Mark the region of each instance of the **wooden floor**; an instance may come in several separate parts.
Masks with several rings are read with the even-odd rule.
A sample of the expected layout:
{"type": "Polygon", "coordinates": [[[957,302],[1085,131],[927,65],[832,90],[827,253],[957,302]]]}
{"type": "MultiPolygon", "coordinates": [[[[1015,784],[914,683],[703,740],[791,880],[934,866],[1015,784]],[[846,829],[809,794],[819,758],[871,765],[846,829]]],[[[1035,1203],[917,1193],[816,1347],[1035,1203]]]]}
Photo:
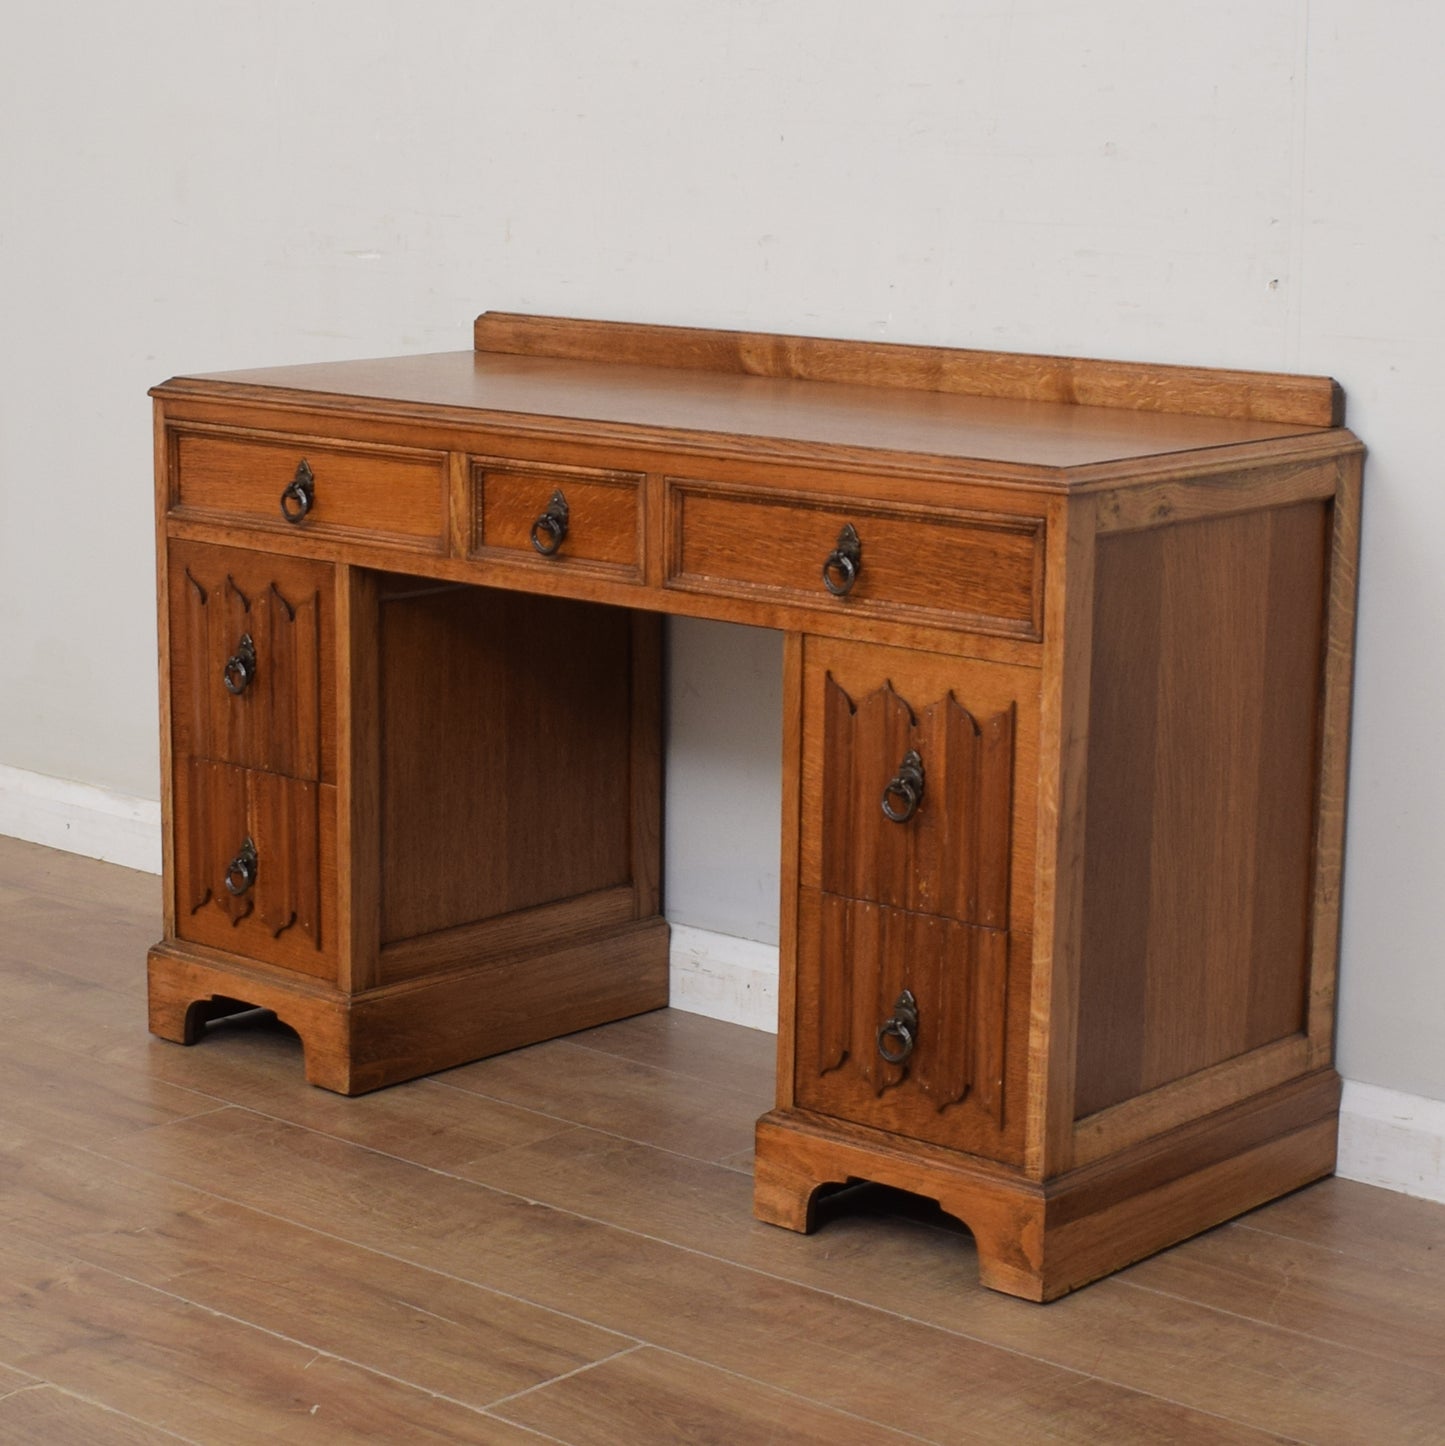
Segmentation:
{"type": "Polygon", "coordinates": [[[218,1030],[192,1050],[150,1039],[144,1028],[143,953],[160,931],[156,879],[0,838],[0,1443],[93,1446],[179,1440],[200,1443],[334,1442],[813,1443],[1445,1442],[1445,1208],[1332,1179],[1044,1308],[980,1290],[969,1236],[915,1202],[862,1190],[815,1236],[798,1237],[750,1219],[751,1123],[771,1103],[772,1037],[677,1012],[653,1014],[350,1101],[305,1086],[296,1039],[265,1019],[218,1030]]]}

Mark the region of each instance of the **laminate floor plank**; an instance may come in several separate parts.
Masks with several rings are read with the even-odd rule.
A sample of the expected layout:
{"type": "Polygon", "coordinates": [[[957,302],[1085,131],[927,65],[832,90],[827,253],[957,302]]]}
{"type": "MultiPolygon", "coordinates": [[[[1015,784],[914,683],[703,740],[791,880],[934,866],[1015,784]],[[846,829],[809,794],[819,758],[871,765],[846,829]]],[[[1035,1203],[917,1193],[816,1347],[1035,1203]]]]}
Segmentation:
{"type": "MultiPolygon", "coordinates": [[[[1157,1391],[1194,1408],[1284,1436],[1303,1430],[1310,1441],[1351,1442],[1353,1412],[1367,1413],[1389,1440],[1432,1442],[1445,1413],[1445,1393],[1430,1356],[1438,1336],[1423,1329],[1438,1318],[1445,1302],[1424,1300],[1417,1281],[1384,1278],[1374,1288],[1379,1308],[1403,1284],[1401,1307],[1392,1324],[1378,1321],[1374,1341],[1387,1339],[1391,1329],[1411,1331],[1410,1346],[1373,1361],[1345,1332],[1312,1340],[1300,1332],[1299,1311],[1284,1321],[1234,1310],[1230,1302],[1138,1289],[1126,1272],[1040,1309],[979,1287],[972,1238],[958,1229],[897,1217],[893,1192],[861,1191],[810,1238],[751,1220],[751,1181],[722,1168],[581,1130],[463,1167],[469,1176],[508,1190],[526,1189],[532,1198],[909,1318],[1134,1390],[1157,1391]]],[[[1184,1245],[1138,1268],[1168,1271],[1184,1245]]]]}
{"type": "Polygon", "coordinates": [[[476,1156],[528,1144],[572,1128],[570,1123],[537,1111],[448,1087],[433,1078],[415,1080],[351,1099],[306,1084],[301,1044],[293,1033],[269,1018],[252,1016],[238,1023],[218,1022],[201,1042],[188,1048],[137,1033],[133,1021],[97,1042],[95,1056],[109,1069],[136,1072],[308,1128],[441,1170],[453,1168],[476,1156]]]}
{"type": "Polygon", "coordinates": [[[6,1236],[60,1249],[74,1259],[185,1301],[478,1409],[631,1348],[633,1340],[416,1265],[212,1196],[200,1190],[63,1145],[42,1146],[0,1155],[0,1218],[6,1236]]]}
{"type": "Polygon", "coordinates": [[[778,1278],[438,1173],[239,1110],[226,1110],[124,1137],[102,1148],[107,1156],[410,1261],[424,1258],[432,1267],[843,1411],[938,1442],[1260,1441],[1268,1436],[1210,1415],[778,1278]]]}
{"type": "Polygon", "coordinates": [[[777,1035],[670,1009],[635,1016],[568,1036],[570,1043],[728,1088],[741,1090],[762,1099],[761,1112],[772,1107],[777,1051],[777,1035]]]}
{"type": "Polygon", "coordinates": [[[574,1446],[616,1446],[620,1443],[713,1442],[736,1446],[838,1446],[904,1446],[919,1439],[818,1405],[669,1353],[645,1347],[498,1405],[495,1414],[568,1440],[574,1446]]]}
{"type": "Polygon", "coordinates": [[[75,902],[95,912],[150,910],[158,927],[161,916],[161,881],[159,876],[0,835],[0,885],[25,891],[27,895],[75,902]]]}
{"type": "Polygon", "coordinates": [[[1261,1207],[1240,1219],[1239,1227],[1318,1245],[1337,1253],[1379,1265],[1428,1274],[1445,1288],[1445,1205],[1335,1176],[1261,1207]]]}
{"type": "Polygon", "coordinates": [[[571,1123],[584,1125],[697,1158],[713,1160],[748,1149],[753,1141],[756,1119],[773,1104],[771,1077],[740,1088],[726,1087],[560,1039],[453,1069],[437,1077],[443,1084],[505,1102],[526,1106],[571,1123]]]}
{"type": "Polygon", "coordinates": [[[159,1446],[163,1443],[186,1443],[192,1439],[134,1419],[93,1404],[47,1383],[38,1383],[8,1395],[0,1393],[0,1440],[11,1446],[159,1446]]]}
{"type": "Polygon", "coordinates": [[[865,1440],[890,1431],[930,1442],[1305,1443],[1444,1446],[1445,1207],[1343,1180],[1326,1180],[1042,1309],[980,1289],[971,1237],[924,1202],[868,1186],[822,1206],[825,1228],[805,1238],[751,1219],[752,1120],[772,1103],[773,1037],[665,1010],[351,1101],[306,1086],[295,1036],[255,1015],[186,1050],[146,1035],[144,951],[161,933],[157,878],[0,839],[0,1441],[17,1443],[383,1441],[711,1442],[865,1440]]]}
{"type": "Polygon", "coordinates": [[[0,1359],[104,1407],[190,1439],[223,1446],[255,1446],[256,1442],[341,1443],[388,1441],[415,1443],[506,1443],[536,1440],[521,1429],[97,1268],[68,1259],[60,1253],[7,1241],[0,1243],[0,1359]]]}
{"type": "Polygon", "coordinates": [[[105,987],[131,989],[135,960],[142,959],[159,934],[160,920],[150,909],[97,911],[80,903],[45,897],[28,897],[16,903],[7,903],[0,918],[0,959],[37,965],[105,987]]]}
{"type": "Polygon", "coordinates": [[[44,1136],[57,1136],[79,1143],[89,1143],[218,1108],[218,1101],[188,1089],[180,1088],[141,1072],[116,1070],[88,1055],[57,1050],[26,1035],[7,1039],[7,1048],[0,1055],[0,1095],[8,1121],[44,1136]]]}
{"type": "Polygon", "coordinates": [[[1275,1326],[1390,1362],[1402,1362],[1445,1374],[1445,1291],[1433,1274],[1384,1266],[1309,1243],[1247,1229],[1222,1227],[1130,1268],[1120,1280],[1275,1326]]]}

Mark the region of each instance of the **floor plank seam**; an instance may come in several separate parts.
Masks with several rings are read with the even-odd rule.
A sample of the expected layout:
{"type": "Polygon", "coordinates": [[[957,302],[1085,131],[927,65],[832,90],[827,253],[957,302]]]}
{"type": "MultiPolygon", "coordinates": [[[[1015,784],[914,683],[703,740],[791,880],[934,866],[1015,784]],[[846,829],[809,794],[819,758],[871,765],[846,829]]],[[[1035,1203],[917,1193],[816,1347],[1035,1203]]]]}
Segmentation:
{"type": "Polygon", "coordinates": [[[484,1414],[488,1406],[471,1403],[331,1350],[273,1328],[206,1304],[181,1293],[152,1284],[100,1263],[77,1256],[76,1260],[85,1266],[169,1300],[203,1311],[211,1317],[257,1331],[266,1336],[315,1353],[302,1369],[306,1370],[318,1360],[332,1361],[416,1392],[429,1398],[447,1403],[476,1414],[484,1414]]]}
{"type": "MultiPolygon", "coordinates": [[[[1129,1384],[1094,1375],[1080,1369],[972,1334],[911,1316],[894,1309],[828,1290],[740,1262],[732,1261],[704,1250],[624,1227],[580,1212],[562,1209],[542,1201],[536,1201],[456,1176],[446,1176],[477,1188],[535,1205],[611,1230],[685,1253],[710,1262],[746,1272],[759,1278],[786,1285],[825,1299],[833,1300],[892,1319],[901,1320],[925,1330],[936,1331],[951,1338],[967,1341],[984,1349],[994,1351],[1087,1380],[1095,1380],[1129,1393],[1164,1400],[1169,1400],[1129,1384]]],[[[555,1309],[541,1301],[498,1290],[482,1282],[463,1277],[451,1276],[447,1272],[433,1271],[445,1278],[495,1293],[539,1309],[550,1310],[555,1309]]],[[[644,1337],[634,1337],[631,1332],[618,1330],[602,1321],[580,1316],[569,1316],[580,1323],[662,1349],[660,1345],[644,1337]]],[[[370,1250],[376,1249],[328,1232],[314,1231],[318,1235],[335,1239],[354,1248],[370,1250]]],[[[257,1212],[310,1231],[315,1229],[289,1217],[266,1211],[257,1212]]],[[[433,1269],[402,1257],[394,1256],[391,1252],[376,1250],[377,1254],[385,1258],[397,1259],[424,1269],[433,1269]]],[[[216,1197],[247,1209],[256,1209],[246,1202],[222,1195],[216,1197]]],[[[446,1174],[430,1167],[420,1166],[431,1173],[446,1174]]],[[[110,1158],[101,1151],[92,1150],[102,1158],[110,1158]]],[[[158,1178],[171,1179],[158,1172],[146,1172],[157,1174],[158,1178]]],[[[1170,1402],[1182,1406],[1186,1403],[1170,1402]]],[[[564,1311],[557,1314],[570,1315],[564,1311]]]]}
{"type": "MultiPolygon", "coordinates": [[[[596,1125],[568,1119],[564,1116],[519,1105],[505,1097],[489,1094],[483,1091],[452,1085],[447,1086],[461,1094],[485,1100],[491,1103],[525,1111],[540,1118],[564,1122],[571,1127],[591,1130],[600,1135],[648,1147],[679,1158],[710,1164],[716,1163],[714,1158],[704,1155],[691,1154],[614,1130],[609,1130],[596,1125]]],[[[764,1106],[759,1113],[766,1113],[768,1106],[764,1106]]]]}
{"type": "MultiPolygon", "coordinates": [[[[979,1335],[919,1318],[898,1310],[810,1284],[745,1263],[731,1260],[708,1251],[627,1227],[578,1211],[557,1206],[423,1165],[362,1145],[353,1147],[498,1195],[543,1208],[670,1249],[675,1249],[703,1260],[744,1271],[754,1276],[803,1290],[819,1297],[837,1301],[893,1319],[904,1321],[918,1328],[932,1331],[1019,1359],[1082,1379],[1094,1381],[1137,1396],[1162,1401],[1216,1419],[1252,1429],[1262,1429],[1252,1423],[1196,1407],[1127,1382],[1096,1374],[1021,1348],[1000,1343],[979,1335]]],[[[623,1336],[631,1335],[599,1321],[577,1316],[579,1322],[623,1336]]],[[[553,1308],[527,1297],[511,1296],[522,1303],[545,1309],[553,1308]]],[[[1111,1288],[1124,1282],[1100,1281],[1091,1288],[1097,1290],[1111,1288]]],[[[494,1289],[480,1282],[461,1277],[450,1277],[483,1289],[494,1289]]],[[[1292,1446],[1311,1446],[1294,1438],[1279,1437],[1281,1441],[1290,1441],[1292,1446]]],[[[285,1216],[275,1216],[293,1225],[302,1224],[285,1216]]],[[[242,1201],[231,1200],[245,1208],[252,1208],[242,1201]]],[[[348,1244],[357,1244],[342,1237],[334,1237],[348,1244]]],[[[643,1338],[644,1344],[658,1344],[643,1338]]],[[[1268,1327],[1268,1323],[1254,1322],[1268,1327]]],[[[101,1151],[94,1151],[106,1158],[101,1151]]],[[[290,1125],[289,1121],[278,1121],[290,1125]]]]}
{"type": "Polygon", "coordinates": [[[648,1343],[640,1340],[596,1361],[588,1362],[556,1376],[490,1401],[484,1408],[485,1412],[499,1414],[497,1408],[539,1391],[584,1374],[601,1366],[648,1348],[658,1349],[648,1343]]]}
{"type": "Polygon", "coordinates": [[[517,1422],[488,1410],[481,1413],[485,1418],[515,1430],[520,1430],[540,1441],[551,1443],[555,1446],[576,1446],[576,1443],[543,1431],[534,1426],[517,1422]]]}
{"type": "MultiPolygon", "coordinates": [[[[619,1053],[596,1044],[585,1043],[565,1037],[557,1042],[568,1047],[595,1053],[634,1067],[651,1071],[663,1076],[685,1080],[716,1090],[724,1090],[737,1097],[751,1099],[752,1092],[707,1076],[635,1059],[631,1055],[619,1053]]],[[[772,1106],[770,1102],[762,1108],[764,1112],[772,1106]]]]}
{"type": "MultiPolygon", "coordinates": [[[[1266,1236],[1271,1239],[1291,1241],[1311,1249],[1317,1249],[1343,1260],[1353,1261],[1375,1270],[1385,1269],[1432,1280],[1439,1278],[1442,1272],[1434,1269],[1424,1269],[1397,1262],[1386,1264],[1368,1253],[1328,1244],[1291,1232],[1273,1229],[1247,1221],[1233,1221],[1223,1228],[1236,1229],[1266,1236]]],[[[1440,1266],[1445,1267],[1445,1252],[1441,1252],[1440,1266]]],[[[1426,1246],[1425,1253],[1433,1253],[1433,1247],[1426,1246]]]]}
{"type": "Polygon", "coordinates": [[[204,1446],[192,1438],[184,1436],[156,1423],[143,1419],[75,1389],[47,1379],[36,1379],[33,1383],[20,1387],[13,1391],[0,1393],[0,1404],[14,1396],[28,1392],[49,1390],[151,1432],[156,1432],[185,1446],[204,1446]]]}
{"type": "Polygon", "coordinates": [[[1437,1368],[1363,1345],[1356,1340],[1346,1343],[1257,1316],[1252,1316],[1169,1290],[1128,1280],[1120,1280],[1121,1286],[1246,1323],[1311,1343],[1390,1362],[1430,1376],[1445,1375],[1445,1360],[1437,1368]]]}
{"type": "Polygon", "coordinates": [[[39,1390],[52,1389],[59,1389],[51,1383],[41,1380],[34,1380],[29,1383],[21,1385],[7,1391],[0,1391],[0,1403],[22,1394],[39,1390]]]}
{"type": "Polygon", "coordinates": [[[644,1338],[561,1309],[472,1278],[455,1274],[419,1260],[349,1238],[251,1203],[127,1161],[118,1160],[93,1147],[77,1145],[76,1149],[150,1177],[179,1185],[211,1200],[238,1208],[355,1250],[362,1251],[455,1284],[467,1286],[523,1306],[548,1312],[560,1318],[640,1344],[653,1344],[644,1338]]]}
{"type": "Polygon", "coordinates": [[[858,1412],[791,1389],[760,1380],[748,1374],[672,1348],[654,1346],[659,1352],[724,1374],[736,1380],[749,1383],[766,1391],[779,1394],[804,1404],[811,1405],[869,1426],[881,1426],[905,1439],[917,1441],[926,1446],[941,1446],[937,1438],[924,1436],[899,1426],[862,1415],[858,1412]]]}

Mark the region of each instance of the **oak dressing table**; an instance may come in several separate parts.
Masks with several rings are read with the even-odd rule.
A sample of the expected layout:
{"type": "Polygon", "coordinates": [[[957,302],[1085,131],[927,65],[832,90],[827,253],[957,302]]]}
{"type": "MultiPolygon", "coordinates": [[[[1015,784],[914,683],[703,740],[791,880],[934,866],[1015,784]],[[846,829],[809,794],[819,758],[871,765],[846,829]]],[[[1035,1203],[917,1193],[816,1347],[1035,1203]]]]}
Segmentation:
{"type": "Polygon", "coordinates": [[[760,1218],[804,1230],[820,1187],[865,1178],[930,1195],[973,1230],[986,1285],[1045,1300],[1332,1170],[1339,1094],[1332,1044],[1361,453],[1329,379],[490,314],[477,318],[474,351],[172,379],[155,396],[165,841],[166,935],[149,954],[151,1030],[191,1044],[210,1018],[247,1006],[269,1008],[300,1034],[312,1083],[351,1095],[667,1003],[668,930],[661,911],[660,619],[671,613],[757,624],[785,633],[780,1019],[777,1107],[758,1123],[755,1200],[760,1218]]]}

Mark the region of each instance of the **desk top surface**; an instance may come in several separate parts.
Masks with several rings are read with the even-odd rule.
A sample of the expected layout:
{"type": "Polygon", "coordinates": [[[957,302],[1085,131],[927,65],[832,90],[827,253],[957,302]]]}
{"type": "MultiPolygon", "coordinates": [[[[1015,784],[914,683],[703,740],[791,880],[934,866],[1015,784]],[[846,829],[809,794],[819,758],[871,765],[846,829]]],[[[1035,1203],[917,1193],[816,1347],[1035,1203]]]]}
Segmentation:
{"type": "Polygon", "coordinates": [[[343,411],[385,411],[457,422],[459,412],[492,424],[544,425],[551,431],[573,424],[581,434],[632,432],[638,441],[665,444],[710,437],[747,438],[791,450],[846,448],[1054,470],[1316,435],[1333,429],[1301,424],[867,386],[849,383],[463,351],[177,377],[155,390],[163,398],[203,395],[251,402],[273,400],[343,411]]]}

